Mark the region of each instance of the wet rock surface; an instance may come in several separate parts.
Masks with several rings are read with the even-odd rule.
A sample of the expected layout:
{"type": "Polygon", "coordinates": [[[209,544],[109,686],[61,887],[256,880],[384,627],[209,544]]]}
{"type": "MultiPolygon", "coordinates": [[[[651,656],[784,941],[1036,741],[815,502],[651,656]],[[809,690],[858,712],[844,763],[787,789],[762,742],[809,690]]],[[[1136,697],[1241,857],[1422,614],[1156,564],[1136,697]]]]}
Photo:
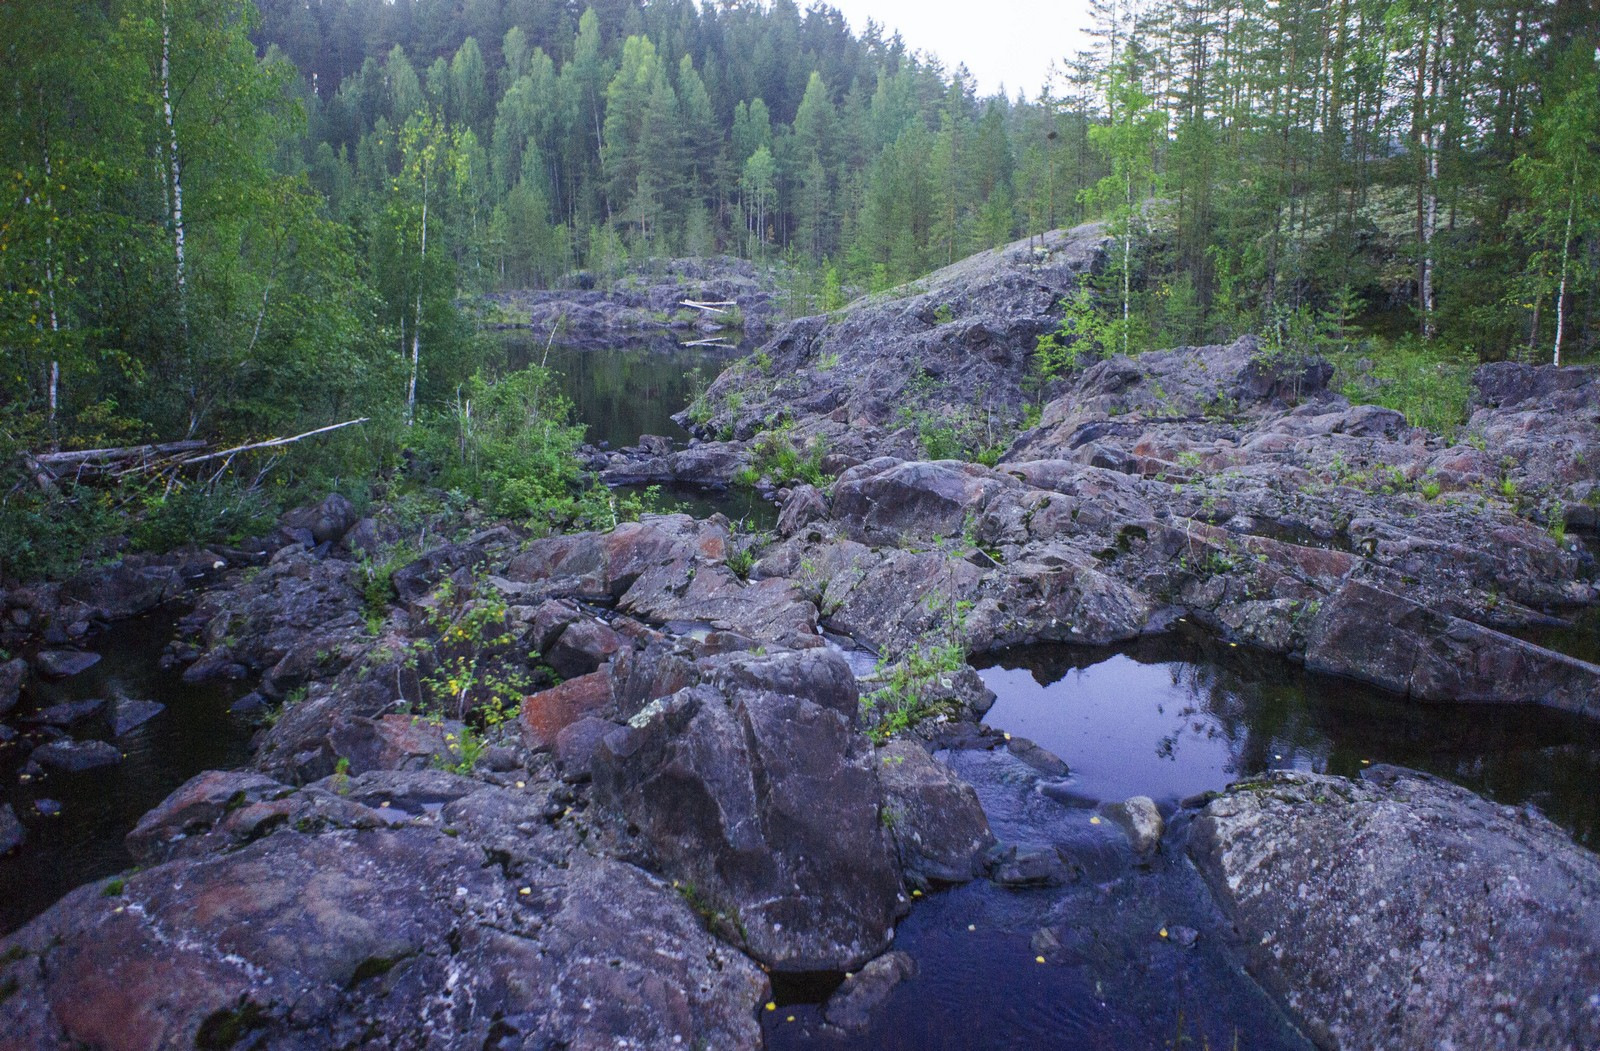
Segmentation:
{"type": "Polygon", "coordinates": [[[1410,770],[1374,767],[1360,783],[1327,776],[1281,772],[1236,787],[1207,806],[1195,823],[1189,851],[1244,937],[1253,971],[1279,992],[1320,1046],[1335,1048],[1570,1048],[1595,1046],[1600,1032],[1600,861],[1536,813],[1492,804],[1463,789],[1410,770]]]}

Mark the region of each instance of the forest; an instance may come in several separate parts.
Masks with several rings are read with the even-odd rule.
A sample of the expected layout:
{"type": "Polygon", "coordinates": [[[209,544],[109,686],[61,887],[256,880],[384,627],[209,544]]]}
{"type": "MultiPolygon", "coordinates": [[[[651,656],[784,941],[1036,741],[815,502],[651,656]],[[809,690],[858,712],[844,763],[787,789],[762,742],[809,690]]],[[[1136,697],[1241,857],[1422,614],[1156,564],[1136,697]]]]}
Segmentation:
{"type": "Polygon", "coordinates": [[[140,507],[169,510],[172,537],[219,528],[163,485],[64,502],[30,487],[19,453],[189,439],[241,442],[365,418],[265,474],[224,480],[269,508],[305,487],[368,478],[449,439],[439,429],[469,383],[490,384],[494,350],[480,333],[485,294],[616,278],[633,259],[725,253],[754,258],[784,274],[792,316],[837,308],[856,293],[888,289],[971,253],[1056,227],[1103,219],[1117,244],[1086,314],[1108,348],[1128,352],[1264,333],[1279,346],[1352,349],[1402,383],[1498,359],[1568,362],[1593,357],[1600,334],[1600,24],[1585,3],[1458,0],[1192,0],[1097,3],[1091,47],[1064,57],[1054,84],[1036,98],[979,97],[970,74],[909,51],[894,29],[870,23],[857,34],[826,4],[607,0],[66,0],[0,7],[0,45],[9,74],[0,121],[5,183],[0,209],[0,453],[10,473],[0,534],[13,571],[50,568],[48,556],[95,532],[90,519],[140,507]]]}

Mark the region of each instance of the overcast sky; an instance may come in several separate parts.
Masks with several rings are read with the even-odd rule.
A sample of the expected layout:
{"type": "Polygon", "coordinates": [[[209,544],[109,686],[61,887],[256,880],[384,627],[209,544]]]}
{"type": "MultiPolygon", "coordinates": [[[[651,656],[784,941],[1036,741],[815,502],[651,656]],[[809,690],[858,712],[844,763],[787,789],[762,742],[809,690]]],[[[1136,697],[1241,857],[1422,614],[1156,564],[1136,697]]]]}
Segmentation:
{"type": "Polygon", "coordinates": [[[909,49],[934,53],[952,70],[963,61],[976,79],[980,95],[993,94],[1004,84],[1007,96],[1014,97],[1020,87],[1030,99],[1040,91],[1052,60],[1057,63],[1085,46],[1079,30],[1088,24],[1086,0],[824,0],[841,11],[859,34],[870,17],[886,27],[886,37],[897,29],[909,49]]]}

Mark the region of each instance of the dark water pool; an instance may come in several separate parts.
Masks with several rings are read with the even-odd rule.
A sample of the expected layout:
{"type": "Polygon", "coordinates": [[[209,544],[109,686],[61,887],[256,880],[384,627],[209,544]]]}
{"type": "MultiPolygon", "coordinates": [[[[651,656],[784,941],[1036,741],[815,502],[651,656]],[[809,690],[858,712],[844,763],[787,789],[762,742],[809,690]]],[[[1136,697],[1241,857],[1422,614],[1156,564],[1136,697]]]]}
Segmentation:
{"type": "Polygon", "coordinates": [[[727,517],[737,530],[745,532],[771,532],[776,526],[780,510],[773,502],[757,490],[746,488],[718,490],[682,485],[631,485],[615,487],[617,492],[648,496],[653,507],[666,512],[683,512],[702,519],[718,513],[727,517]]]}
{"type": "Polygon", "coordinates": [[[243,691],[227,687],[189,685],[156,667],[157,658],[172,633],[172,617],[158,614],[119,624],[92,644],[103,660],[82,674],[53,684],[30,679],[18,707],[6,719],[26,735],[33,732],[23,720],[28,713],[54,704],[90,698],[155,700],[167,709],[121,738],[115,738],[104,714],[70,728],[73,738],[110,740],[126,755],[120,764],[77,773],[51,773],[22,782],[22,749],[15,744],[0,747],[0,801],[10,804],[27,829],[27,838],[20,850],[0,858],[0,935],[12,931],[76,886],[121,871],[133,863],[122,842],[141,816],[187,779],[203,770],[239,767],[249,761],[251,728],[229,712],[230,703],[243,691]],[[45,817],[37,808],[39,800],[53,800],[62,804],[59,816],[45,817]]]}
{"type": "Polygon", "coordinates": [[[1171,814],[1177,800],[1277,766],[1355,775],[1371,763],[1395,763],[1433,772],[1509,804],[1533,803],[1591,847],[1600,840],[1600,726],[1546,709],[1417,704],[1342,680],[1309,674],[1289,661],[1239,648],[1187,628],[1119,647],[1034,646],[992,656],[979,670],[998,697],[988,724],[1056,751],[1073,769],[1066,779],[1044,778],[1005,750],[947,752],[942,757],[976,789],[997,838],[1020,847],[1053,848],[1077,873],[1063,888],[1007,889],[985,880],[921,897],[897,929],[896,946],[918,961],[919,974],[898,986],[867,1032],[843,1036],[825,1029],[818,991],[801,989],[762,1018],[771,1049],[937,1049],[1310,1048],[1306,1040],[1243,972],[1231,929],[1181,850],[1189,818],[1178,814],[1161,853],[1145,865],[1132,858],[1120,829],[1096,815],[1096,802],[1150,794],[1171,814]],[[1182,927],[1196,935],[1187,949],[1172,937],[1182,927]]]}
{"type": "Polygon", "coordinates": [[[614,448],[636,444],[643,433],[686,440],[689,435],[670,418],[688,406],[697,393],[743,352],[726,350],[630,345],[607,349],[586,349],[552,346],[546,358],[544,341],[526,332],[510,332],[502,337],[507,366],[513,368],[543,361],[562,378],[561,389],[574,405],[576,419],[588,427],[588,441],[614,448]]]}
{"type": "Polygon", "coordinates": [[[1592,849],[1600,842],[1600,723],[1533,706],[1427,704],[1409,701],[1344,679],[1315,675],[1286,660],[1215,640],[1197,631],[1180,631],[1114,648],[1047,646],[1014,650],[989,659],[981,674],[999,697],[986,722],[997,728],[1030,738],[1069,763],[1073,791],[1091,799],[1112,800],[1138,794],[1169,802],[1272,768],[1304,769],[1353,776],[1372,763],[1393,763],[1432,772],[1504,803],[1532,803],[1592,849]]]}

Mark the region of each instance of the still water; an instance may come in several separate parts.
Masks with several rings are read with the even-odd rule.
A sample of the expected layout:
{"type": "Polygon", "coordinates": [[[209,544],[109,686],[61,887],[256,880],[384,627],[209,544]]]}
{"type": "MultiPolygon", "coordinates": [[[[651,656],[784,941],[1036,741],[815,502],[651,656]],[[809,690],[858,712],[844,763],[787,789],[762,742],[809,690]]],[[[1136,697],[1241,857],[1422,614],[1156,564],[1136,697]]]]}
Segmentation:
{"type": "Polygon", "coordinates": [[[1418,704],[1343,680],[1309,674],[1285,659],[1240,648],[1190,629],[1112,647],[1036,646],[984,658],[980,673],[999,698],[985,719],[991,727],[1031,739],[1063,758],[1072,768],[1067,778],[1042,777],[1004,750],[946,752],[941,757],[976,789],[994,834],[1004,843],[1056,852],[1075,872],[1065,887],[1006,889],[984,880],[927,894],[898,926],[894,946],[916,960],[918,973],[898,986],[866,1032],[846,1035],[825,1027],[820,1003],[831,989],[818,983],[780,989],[780,1008],[762,1017],[771,1049],[934,1049],[1309,1048],[1309,1044],[1242,971],[1231,930],[1181,850],[1189,819],[1177,810],[1178,801],[1275,767],[1356,775],[1373,763],[1395,763],[1435,773],[1505,803],[1535,805],[1587,846],[1600,841],[1600,725],[1547,709],[1418,704]],[[1175,820],[1162,852],[1144,864],[1133,859],[1117,826],[1093,819],[1097,803],[1148,794],[1175,820]],[[1196,934],[1188,948],[1159,933],[1182,926],[1196,934]]]}
{"type": "Polygon", "coordinates": [[[40,731],[26,723],[28,713],[54,704],[96,698],[158,701],[166,710],[121,737],[115,737],[104,713],[70,728],[73,738],[111,741],[125,756],[119,764],[75,773],[51,772],[21,780],[22,752],[16,745],[0,746],[0,802],[9,803],[26,828],[27,838],[21,849],[0,858],[0,934],[11,931],[80,884],[117,873],[133,863],[122,840],[142,816],[190,777],[205,770],[236,768],[249,762],[251,727],[229,712],[230,702],[245,690],[225,685],[196,686],[183,683],[179,673],[160,670],[155,663],[173,628],[171,615],[155,614],[119,624],[94,641],[102,661],[77,676],[53,684],[30,679],[18,708],[6,718],[24,734],[38,737],[40,731]],[[40,809],[41,800],[60,803],[60,814],[47,817],[40,809]]]}
{"type": "Polygon", "coordinates": [[[507,368],[543,363],[561,378],[561,390],[574,405],[574,418],[586,426],[590,443],[611,448],[634,445],[643,434],[662,435],[681,442],[689,437],[670,417],[681,410],[733,360],[741,355],[741,351],[635,345],[599,350],[552,346],[547,355],[544,342],[525,332],[511,332],[502,337],[507,368]]]}

